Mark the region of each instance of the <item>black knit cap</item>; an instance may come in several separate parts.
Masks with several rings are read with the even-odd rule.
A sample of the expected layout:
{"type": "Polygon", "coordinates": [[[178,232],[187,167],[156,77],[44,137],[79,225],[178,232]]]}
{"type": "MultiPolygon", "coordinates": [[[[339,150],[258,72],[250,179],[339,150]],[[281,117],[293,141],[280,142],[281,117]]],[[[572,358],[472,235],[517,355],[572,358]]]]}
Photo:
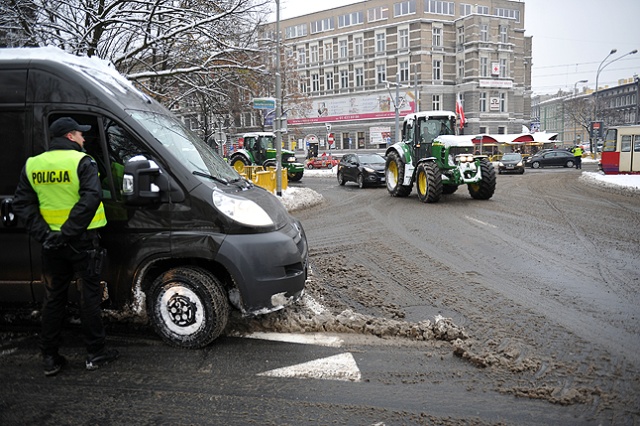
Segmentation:
{"type": "Polygon", "coordinates": [[[69,117],[63,117],[56,120],[50,125],[49,129],[53,137],[58,137],[63,136],[72,131],[88,132],[92,127],[89,125],[81,125],[74,120],[73,118],[69,117]]]}

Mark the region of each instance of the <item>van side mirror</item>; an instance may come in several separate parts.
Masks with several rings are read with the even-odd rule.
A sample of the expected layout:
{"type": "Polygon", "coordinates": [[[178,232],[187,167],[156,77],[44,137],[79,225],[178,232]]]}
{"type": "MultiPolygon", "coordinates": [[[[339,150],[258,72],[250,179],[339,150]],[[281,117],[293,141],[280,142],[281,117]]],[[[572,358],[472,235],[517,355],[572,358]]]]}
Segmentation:
{"type": "Polygon", "coordinates": [[[168,180],[162,173],[158,165],[154,161],[149,160],[142,156],[135,156],[126,162],[124,166],[123,187],[122,189],[125,202],[131,205],[146,205],[160,202],[162,197],[162,191],[168,191],[168,180]]]}
{"type": "Polygon", "coordinates": [[[17,219],[15,215],[12,210],[11,203],[12,205],[12,198],[5,198],[1,204],[1,210],[2,222],[4,226],[8,228],[11,227],[15,227],[17,224],[17,219]]]}

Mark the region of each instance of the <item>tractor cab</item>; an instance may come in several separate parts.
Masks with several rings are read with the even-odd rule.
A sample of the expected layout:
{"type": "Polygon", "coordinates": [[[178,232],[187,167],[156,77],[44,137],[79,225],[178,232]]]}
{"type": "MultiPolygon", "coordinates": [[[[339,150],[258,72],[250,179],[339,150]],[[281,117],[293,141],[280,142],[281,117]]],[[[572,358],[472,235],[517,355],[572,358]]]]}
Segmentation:
{"type": "Polygon", "coordinates": [[[432,148],[434,139],[441,135],[456,135],[455,116],[445,112],[442,114],[426,114],[422,113],[414,114],[405,120],[403,126],[403,141],[411,146],[414,165],[421,159],[434,156],[432,148]]]}

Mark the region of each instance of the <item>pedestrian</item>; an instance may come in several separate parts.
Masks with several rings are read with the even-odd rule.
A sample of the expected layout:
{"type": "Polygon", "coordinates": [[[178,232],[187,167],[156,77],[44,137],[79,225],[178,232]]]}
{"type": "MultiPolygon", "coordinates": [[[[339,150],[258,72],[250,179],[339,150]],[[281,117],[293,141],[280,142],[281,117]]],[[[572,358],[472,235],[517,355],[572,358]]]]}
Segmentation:
{"type": "Polygon", "coordinates": [[[82,330],[87,353],[85,364],[87,370],[93,370],[118,358],[119,351],[105,347],[105,331],[101,315],[102,293],[100,283],[100,272],[105,253],[100,246],[98,230],[107,223],[101,197],[102,192],[96,163],[84,150],[84,133],[92,128],[88,125],[81,125],[69,117],[63,117],[54,121],[49,128],[52,139],[48,151],[28,159],[21,173],[13,204],[15,214],[23,220],[31,237],[42,244],[42,268],[45,287],[40,342],[45,376],[56,375],[67,362],[59,353],[62,326],[64,320],[69,284],[76,274],[80,284],[80,303],[82,330]]]}
{"type": "Polygon", "coordinates": [[[582,148],[579,145],[574,147],[571,151],[572,152],[574,156],[575,164],[576,169],[582,169],[581,165],[583,152],[582,148]]]}

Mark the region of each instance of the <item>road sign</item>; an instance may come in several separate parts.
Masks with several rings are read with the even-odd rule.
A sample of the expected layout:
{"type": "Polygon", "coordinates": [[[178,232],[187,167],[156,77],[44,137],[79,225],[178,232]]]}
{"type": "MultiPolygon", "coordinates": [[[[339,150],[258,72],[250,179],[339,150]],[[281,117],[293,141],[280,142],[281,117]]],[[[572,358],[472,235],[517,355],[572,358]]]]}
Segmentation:
{"type": "Polygon", "coordinates": [[[275,109],[276,103],[276,102],[275,98],[254,98],[253,101],[253,108],[256,109],[271,109],[271,110],[275,109]]]}

